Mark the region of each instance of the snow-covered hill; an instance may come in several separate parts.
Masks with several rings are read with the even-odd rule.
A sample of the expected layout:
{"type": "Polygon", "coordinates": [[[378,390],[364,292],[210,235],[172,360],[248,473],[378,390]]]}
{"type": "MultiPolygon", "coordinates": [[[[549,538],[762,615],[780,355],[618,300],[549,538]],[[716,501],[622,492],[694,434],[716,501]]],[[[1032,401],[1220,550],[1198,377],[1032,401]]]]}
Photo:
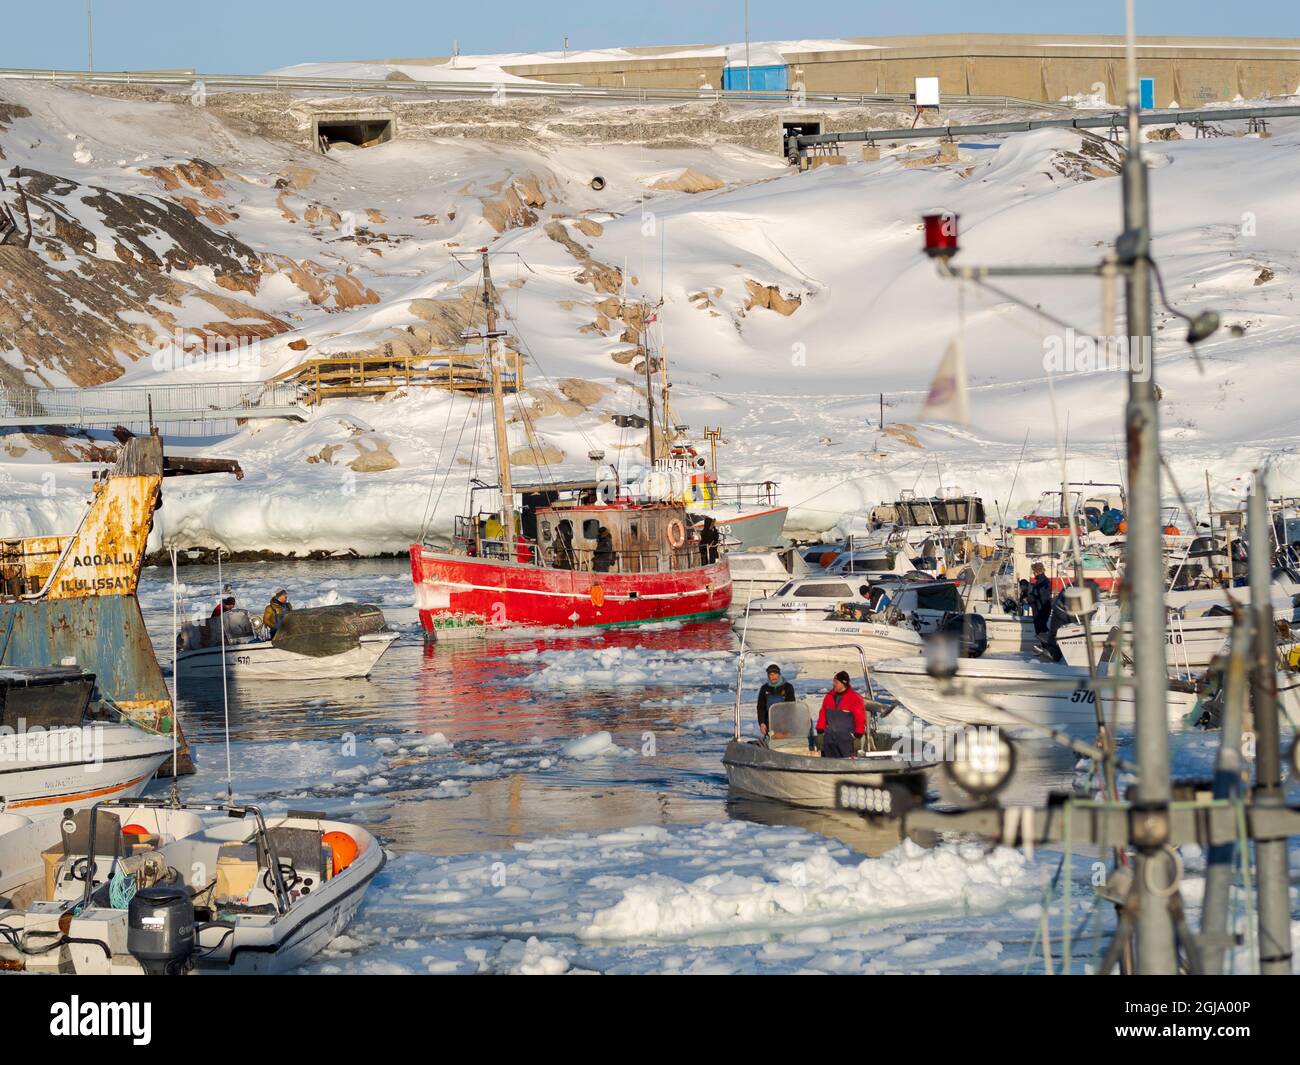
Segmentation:
{"type": "MultiPolygon", "coordinates": [[[[525,418],[513,423],[511,445],[521,466],[547,453],[571,473],[589,471],[589,449],[639,462],[639,444],[609,418],[639,405],[636,336],[620,298],[663,302],[653,336],[670,363],[677,420],[724,427],[723,478],[780,480],[799,529],[825,529],[900,489],[958,485],[1014,509],[1060,479],[1058,426],[1072,479],[1118,479],[1124,376],[1078,368],[1049,380],[1043,358],[1059,327],[986,292],[941,280],[920,250],[919,215],[938,205],[961,213],[964,262],[1095,261],[1120,230],[1117,150],[1067,131],[1043,131],[961,145],[957,161],[931,163],[932,145],[798,174],[776,156],[721,139],[647,144],[635,120],[604,118],[601,139],[568,130],[580,116],[548,106],[529,137],[412,138],[322,158],[274,139],[217,108],[101,97],[52,87],[6,83],[0,93],[0,138],[10,205],[26,190],[35,232],[31,250],[0,248],[0,381],[90,384],[124,382],[264,378],[317,354],[430,350],[452,345],[471,317],[479,247],[489,245],[511,332],[527,356],[525,418]],[[971,381],[971,427],[922,423],[917,416],[932,373],[959,324],[960,300],[971,381]],[[238,357],[176,358],[176,333],[253,339],[238,357]]],[[[1206,469],[1220,504],[1262,460],[1275,463],[1275,490],[1300,490],[1292,393],[1299,221],[1293,208],[1300,127],[1284,119],[1271,139],[1229,137],[1151,143],[1157,254],[1171,301],[1189,313],[1214,307],[1245,334],[1220,333],[1192,359],[1177,318],[1160,311],[1156,355],[1164,434],[1173,475],[1194,508],[1203,505],[1206,469]]],[[[478,402],[428,390],[377,400],[329,401],[306,424],[253,422],[226,439],[176,443],[178,449],[239,458],[248,476],[238,484],[216,476],[169,483],[161,531],[179,543],[300,552],[311,549],[401,550],[428,523],[442,535],[463,502],[482,422],[478,402]]],[[[100,455],[112,439],[9,436],[0,439],[0,535],[67,527],[85,502],[87,472],[62,460],[100,455]]],[[[1096,282],[1010,282],[1007,286],[1083,331],[1104,331],[1096,282]]]]}

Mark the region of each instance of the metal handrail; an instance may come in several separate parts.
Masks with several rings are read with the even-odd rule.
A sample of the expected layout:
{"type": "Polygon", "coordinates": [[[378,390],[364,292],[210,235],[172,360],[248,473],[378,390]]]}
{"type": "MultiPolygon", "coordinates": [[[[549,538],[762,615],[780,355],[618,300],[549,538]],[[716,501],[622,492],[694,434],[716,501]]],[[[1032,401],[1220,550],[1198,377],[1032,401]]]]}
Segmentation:
{"type": "MultiPolygon", "coordinates": [[[[624,100],[634,102],[697,100],[764,103],[778,102],[790,106],[802,106],[810,102],[851,105],[915,103],[913,93],[831,91],[671,88],[603,87],[551,82],[511,81],[390,81],[382,79],[279,75],[206,74],[194,71],[101,71],[19,68],[0,68],[0,78],[67,83],[173,86],[188,89],[237,89],[327,91],[355,94],[410,96],[445,96],[469,98],[523,96],[624,100]]],[[[947,104],[1061,111],[1075,108],[1070,102],[1033,101],[1011,96],[959,95],[949,94],[944,97],[947,104]]]]}
{"type": "Polygon", "coordinates": [[[100,386],[89,388],[42,388],[30,386],[0,386],[0,417],[25,418],[48,417],[52,419],[75,422],[87,416],[119,415],[137,420],[150,416],[162,420],[173,420],[180,416],[197,419],[230,411],[301,406],[301,387],[295,383],[254,381],[127,386],[100,386]]]}

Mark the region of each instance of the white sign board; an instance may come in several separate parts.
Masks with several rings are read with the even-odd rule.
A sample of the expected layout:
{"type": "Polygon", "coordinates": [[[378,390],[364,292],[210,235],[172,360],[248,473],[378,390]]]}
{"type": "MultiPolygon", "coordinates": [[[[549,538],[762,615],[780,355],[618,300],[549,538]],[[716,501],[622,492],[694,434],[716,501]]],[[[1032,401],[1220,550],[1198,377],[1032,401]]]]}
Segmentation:
{"type": "Polygon", "coordinates": [[[940,102],[939,77],[916,77],[915,82],[915,103],[917,107],[939,107],[940,102]]]}

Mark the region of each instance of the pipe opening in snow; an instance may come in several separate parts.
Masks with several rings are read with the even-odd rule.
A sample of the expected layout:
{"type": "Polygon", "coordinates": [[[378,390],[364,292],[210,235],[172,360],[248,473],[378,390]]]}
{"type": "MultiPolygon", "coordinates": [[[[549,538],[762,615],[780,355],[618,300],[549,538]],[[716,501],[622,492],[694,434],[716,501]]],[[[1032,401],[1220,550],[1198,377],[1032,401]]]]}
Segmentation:
{"type": "Polygon", "coordinates": [[[362,114],[342,114],[316,115],[313,120],[313,143],[318,151],[327,152],[338,146],[357,148],[370,147],[391,141],[395,134],[394,116],[390,113],[366,113],[362,114]]]}

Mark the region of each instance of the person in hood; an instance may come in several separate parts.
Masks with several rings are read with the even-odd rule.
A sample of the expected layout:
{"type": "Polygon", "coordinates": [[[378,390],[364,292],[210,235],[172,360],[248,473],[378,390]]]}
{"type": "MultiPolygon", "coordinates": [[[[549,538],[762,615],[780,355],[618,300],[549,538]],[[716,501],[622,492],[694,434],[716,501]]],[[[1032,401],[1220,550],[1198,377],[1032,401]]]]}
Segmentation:
{"type": "Polygon", "coordinates": [[[1053,597],[1051,583],[1045,574],[1045,565],[1039,561],[1032,566],[1033,577],[1028,594],[1036,635],[1042,635],[1049,631],[1053,597]]]}
{"type": "Polygon", "coordinates": [[[600,525],[595,550],[593,556],[593,570],[597,572],[607,572],[614,568],[616,560],[616,555],[610,530],[606,526],[600,525]]]}
{"type": "Polygon", "coordinates": [[[287,614],[293,609],[288,599],[287,590],[281,589],[275,593],[265,610],[262,619],[263,625],[274,636],[287,614]]]}
{"type": "Polygon", "coordinates": [[[822,738],[822,758],[852,758],[855,751],[855,740],[865,737],[867,726],[865,701],[851,686],[850,678],[847,672],[841,671],[834,675],[831,690],[825,695],[816,725],[817,732],[822,738]]]}
{"type": "Polygon", "coordinates": [[[703,521],[699,537],[701,564],[706,566],[717,562],[721,536],[714,519],[706,516],[703,521]]]}
{"type": "Polygon", "coordinates": [[[773,662],[767,668],[767,682],[759,689],[757,701],[757,715],[760,734],[766,737],[769,733],[769,707],[784,702],[792,702],[796,700],[796,695],[792,685],[783,678],[780,667],[773,662]]]}

